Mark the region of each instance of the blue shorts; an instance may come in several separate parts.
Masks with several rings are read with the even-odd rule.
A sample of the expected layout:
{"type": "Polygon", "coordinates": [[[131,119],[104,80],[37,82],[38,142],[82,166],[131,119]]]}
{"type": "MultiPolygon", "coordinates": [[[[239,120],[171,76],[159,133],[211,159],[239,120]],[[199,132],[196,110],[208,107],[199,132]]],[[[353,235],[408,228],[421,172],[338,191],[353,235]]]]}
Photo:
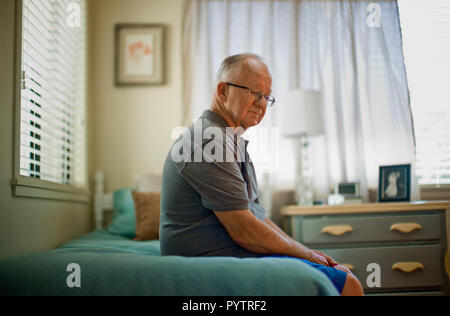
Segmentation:
{"type": "Polygon", "coordinates": [[[340,294],[342,293],[347,277],[347,273],[343,271],[336,269],[332,267],[327,267],[323,265],[319,264],[313,263],[307,260],[288,256],[282,255],[269,255],[267,256],[263,256],[261,257],[281,258],[294,259],[299,260],[318,270],[326,275],[331,281],[340,294]]]}

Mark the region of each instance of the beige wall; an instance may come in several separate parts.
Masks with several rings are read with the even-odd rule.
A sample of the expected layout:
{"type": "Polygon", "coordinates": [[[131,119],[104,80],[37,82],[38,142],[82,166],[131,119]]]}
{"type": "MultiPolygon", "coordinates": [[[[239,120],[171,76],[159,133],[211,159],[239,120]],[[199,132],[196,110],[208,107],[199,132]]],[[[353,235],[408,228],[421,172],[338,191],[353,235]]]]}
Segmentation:
{"type": "Polygon", "coordinates": [[[92,226],[91,212],[87,204],[72,203],[26,198],[12,197],[11,180],[13,173],[13,147],[14,79],[14,48],[15,0],[0,0],[0,7],[0,140],[0,250],[0,260],[6,257],[44,250],[52,249],[69,240],[82,235],[89,231],[92,226]]]}
{"type": "MultiPolygon", "coordinates": [[[[88,76],[89,80],[88,119],[88,161],[91,184],[96,170],[104,170],[106,178],[105,190],[110,191],[135,184],[132,176],[145,173],[160,173],[167,153],[172,143],[170,136],[173,128],[181,124],[181,32],[183,0],[91,0],[89,6],[89,65],[88,76]],[[114,87],[114,23],[161,23],[167,26],[166,40],[167,64],[167,82],[164,86],[148,87],[114,87]]],[[[13,94],[14,62],[14,27],[15,23],[14,0],[1,0],[0,5],[0,41],[2,45],[0,52],[0,138],[1,142],[0,163],[0,259],[11,256],[44,250],[52,249],[69,240],[80,236],[88,232],[93,228],[91,205],[47,200],[12,197],[11,182],[13,171],[13,126],[14,98],[13,94]]]]}
{"type": "Polygon", "coordinates": [[[117,189],[134,185],[133,176],[148,173],[161,173],[164,161],[172,142],[170,138],[173,128],[181,124],[181,93],[182,89],[181,68],[181,35],[183,0],[95,0],[90,3],[91,28],[90,33],[90,57],[91,67],[89,72],[91,93],[89,100],[89,119],[91,124],[89,149],[91,166],[90,175],[91,181],[97,169],[105,172],[105,190],[109,192],[117,189]],[[134,87],[115,87],[114,82],[114,24],[119,23],[160,23],[166,25],[166,69],[167,83],[162,86],[134,87]]]}

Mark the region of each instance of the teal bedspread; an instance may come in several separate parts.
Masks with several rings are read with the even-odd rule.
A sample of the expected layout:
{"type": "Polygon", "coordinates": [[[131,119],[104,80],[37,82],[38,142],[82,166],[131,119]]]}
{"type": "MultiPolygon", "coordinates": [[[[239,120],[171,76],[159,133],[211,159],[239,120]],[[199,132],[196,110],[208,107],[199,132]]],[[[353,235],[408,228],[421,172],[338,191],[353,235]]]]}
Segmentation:
{"type": "Polygon", "coordinates": [[[100,230],[70,242],[55,250],[6,259],[0,263],[0,295],[66,295],[70,296],[85,295],[187,296],[281,296],[338,295],[332,283],[320,272],[299,261],[290,259],[270,258],[258,259],[161,257],[158,241],[138,242],[100,230]],[[79,287],[69,287],[66,279],[72,280],[74,270],[67,271],[67,267],[74,262],[79,268],[79,287]]]}

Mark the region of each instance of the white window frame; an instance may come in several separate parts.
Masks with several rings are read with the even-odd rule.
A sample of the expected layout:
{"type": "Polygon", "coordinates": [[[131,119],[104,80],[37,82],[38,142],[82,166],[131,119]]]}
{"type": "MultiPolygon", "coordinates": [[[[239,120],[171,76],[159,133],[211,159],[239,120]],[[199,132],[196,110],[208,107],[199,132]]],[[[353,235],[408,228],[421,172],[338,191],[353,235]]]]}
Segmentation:
{"type": "MultiPolygon", "coordinates": [[[[422,199],[439,199],[437,198],[449,200],[450,196],[450,184],[446,183],[435,184],[431,183],[423,183],[425,184],[420,184],[421,196],[422,199]]],[[[399,2],[398,6],[399,12],[399,17],[401,20],[400,9],[401,5],[399,2]]],[[[403,46],[403,50],[405,49],[403,46]]],[[[405,50],[404,53],[405,55],[405,50]]],[[[413,117],[414,119],[414,114],[413,117]]]]}
{"type": "Polygon", "coordinates": [[[14,146],[13,177],[11,181],[13,197],[23,197],[66,201],[77,202],[86,204],[90,202],[90,193],[88,187],[84,188],[78,188],[70,185],[54,183],[40,179],[32,178],[20,175],[20,145],[21,123],[20,119],[21,115],[21,89],[22,55],[22,7],[23,3],[22,0],[16,0],[15,45],[15,59],[14,82],[14,146]]]}

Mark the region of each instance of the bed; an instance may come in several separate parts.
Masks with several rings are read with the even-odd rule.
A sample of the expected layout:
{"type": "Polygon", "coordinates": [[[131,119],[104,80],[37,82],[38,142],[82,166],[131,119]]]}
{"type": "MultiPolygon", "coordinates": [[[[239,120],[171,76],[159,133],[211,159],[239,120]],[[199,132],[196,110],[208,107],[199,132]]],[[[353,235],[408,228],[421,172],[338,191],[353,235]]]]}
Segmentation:
{"type": "MultiPolygon", "coordinates": [[[[136,241],[113,230],[102,228],[102,211],[112,207],[116,208],[116,194],[103,194],[103,177],[97,176],[95,207],[97,229],[87,235],[68,242],[57,249],[10,258],[0,262],[0,295],[41,296],[53,295],[64,296],[102,296],[106,295],[143,296],[333,296],[339,294],[326,276],[298,260],[274,258],[255,259],[221,258],[204,258],[164,257],[160,255],[159,240],[136,241]]],[[[128,193],[132,189],[125,189],[120,192],[129,199],[128,193]]]]}

